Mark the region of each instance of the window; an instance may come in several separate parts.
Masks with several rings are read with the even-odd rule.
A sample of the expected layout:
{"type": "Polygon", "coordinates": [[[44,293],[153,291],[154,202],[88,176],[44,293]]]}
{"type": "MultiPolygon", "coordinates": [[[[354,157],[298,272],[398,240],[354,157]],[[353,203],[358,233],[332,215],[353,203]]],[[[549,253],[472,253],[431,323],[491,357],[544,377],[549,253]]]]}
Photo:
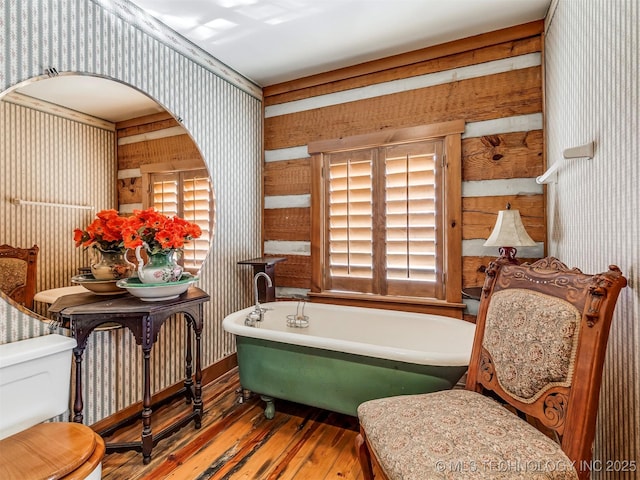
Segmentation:
{"type": "Polygon", "coordinates": [[[171,165],[160,164],[154,165],[146,165],[141,168],[143,175],[143,188],[146,193],[144,204],[145,208],[152,207],[168,216],[178,216],[195,223],[199,225],[202,231],[201,237],[185,244],[183,251],[183,257],[180,261],[187,272],[196,273],[200,269],[207,255],[213,232],[215,208],[212,187],[207,169],[203,167],[202,162],[180,164],[181,170],[172,170],[171,165]]]}
{"type": "Polygon", "coordinates": [[[312,251],[321,253],[313,258],[313,292],[327,295],[352,293],[386,297],[421,297],[443,302],[460,302],[461,269],[460,265],[461,251],[460,134],[464,128],[464,121],[442,123],[309,144],[309,153],[313,155],[314,189],[312,193],[312,251]]]}

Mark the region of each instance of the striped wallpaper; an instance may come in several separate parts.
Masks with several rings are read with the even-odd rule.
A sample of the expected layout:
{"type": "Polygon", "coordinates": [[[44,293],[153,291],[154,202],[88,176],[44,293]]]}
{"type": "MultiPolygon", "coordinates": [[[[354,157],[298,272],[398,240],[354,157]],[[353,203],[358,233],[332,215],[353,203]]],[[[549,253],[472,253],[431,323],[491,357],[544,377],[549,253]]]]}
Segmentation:
{"type": "MultiPolygon", "coordinates": [[[[61,74],[74,72],[105,77],[130,85],[146,93],[174,115],[183,119],[183,125],[200,149],[210,171],[216,202],[216,228],[209,255],[201,271],[199,286],[212,295],[205,307],[205,326],[203,334],[203,366],[208,366],[235,351],[234,339],[222,330],[221,322],[225,315],[251,304],[251,272],[236,262],[261,255],[262,90],[125,0],[18,0],[0,2],[0,51],[3,55],[0,70],[0,95],[32,78],[46,79],[45,69],[54,68],[61,74]]],[[[93,423],[141,399],[140,353],[129,331],[119,329],[91,334],[85,360],[85,423],[93,423]]],[[[181,322],[167,322],[152,355],[155,374],[152,387],[156,391],[179,381],[183,373],[180,363],[183,328],[181,322]]],[[[0,343],[47,333],[40,322],[0,300],[0,343]]],[[[12,228],[3,196],[0,200],[0,230],[4,236],[12,228]]],[[[48,187],[57,188],[65,184],[65,170],[58,169],[62,178],[50,177],[48,187]]],[[[11,178],[18,183],[25,178],[23,170],[11,178]]],[[[54,273],[67,281],[70,272],[54,273]]],[[[77,218],[68,232],[82,222],[77,218]]],[[[52,275],[45,267],[40,275],[52,275]]],[[[69,237],[60,233],[60,242],[69,237]]],[[[46,127],[40,133],[48,136],[46,127]]]]}
{"type": "Polygon", "coordinates": [[[0,242],[24,248],[37,244],[39,248],[36,291],[71,285],[70,278],[78,273],[77,268],[90,264],[90,258],[83,250],[74,248],[72,229],[89,224],[98,210],[117,207],[116,185],[103,180],[115,178],[117,166],[115,159],[115,132],[13,103],[9,95],[0,104],[0,154],[3,174],[0,180],[3,196],[0,200],[0,213],[2,220],[0,242]],[[13,205],[11,199],[69,205],[69,208],[32,205],[13,205]],[[90,206],[90,210],[78,208],[74,206],[90,206]]]}
{"type": "Polygon", "coordinates": [[[637,0],[559,0],[546,22],[545,60],[547,156],[549,165],[562,161],[556,182],[548,185],[549,252],[589,273],[605,271],[610,264],[618,265],[630,282],[621,293],[615,312],[607,354],[593,457],[599,461],[591,477],[595,479],[637,479],[640,468],[640,144],[640,60],[640,7],[637,0]],[[591,159],[562,160],[562,150],[595,141],[595,156],[591,159]],[[635,462],[635,470],[631,471],[630,462],[635,462]]]}

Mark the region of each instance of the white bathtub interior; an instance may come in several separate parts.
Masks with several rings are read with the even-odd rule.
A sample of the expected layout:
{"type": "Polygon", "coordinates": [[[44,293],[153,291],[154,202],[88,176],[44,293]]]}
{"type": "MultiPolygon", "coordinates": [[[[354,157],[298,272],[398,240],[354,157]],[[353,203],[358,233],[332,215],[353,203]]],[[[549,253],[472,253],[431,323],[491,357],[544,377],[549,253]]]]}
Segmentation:
{"type": "Polygon", "coordinates": [[[295,328],[287,326],[287,315],[295,314],[299,304],[294,301],[281,301],[262,304],[265,319],[254,327],[245,325],[244,321],[254,306],[228,315],[223,322],[224,329],[233,334],[287,343],[426,365],[451,366],[467,365],[475,332],[475,325],[465,321],[443,316],[368,308],[312,303],[306,304],[304,312],[309,320],[308,328],[295,328]]]}

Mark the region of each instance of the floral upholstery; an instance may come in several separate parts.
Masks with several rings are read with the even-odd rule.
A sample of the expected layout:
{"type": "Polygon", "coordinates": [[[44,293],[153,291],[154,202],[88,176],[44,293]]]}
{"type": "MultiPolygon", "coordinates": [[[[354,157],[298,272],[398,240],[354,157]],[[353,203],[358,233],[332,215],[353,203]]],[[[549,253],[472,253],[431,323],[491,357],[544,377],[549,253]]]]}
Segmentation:
{"type": "Polygon", "coordinates": [[[372,400],[359,405],[358,412],[360,423],[384,471],[391,480],[474,479],[510,480],[523,478],[546,479],[577,479],[577,472],[558,444],[490,398],[468,390],[451,390],[421,395],[402,396],[372,400]]]}
{"type": "Polygon", "coordinates": [[[0,258],[0,289],[9,296],[11,296],[12,292],[17,288],[25,285],[26,281],[28,263],[22,260],[13,258],[0,258]]]}
{"type": "Polygon", "coordinates": [[[493,293],[487,313],[483,346],[491,356],[495,369],[498,382],[505,391],[524,403],[531,403],[541,396],[545,391],[554,386],[570,386],[577,347],[579,327],[581,314],[574,305],[562,299],[530,290],[518,289],[501,290],[493,293]]]}

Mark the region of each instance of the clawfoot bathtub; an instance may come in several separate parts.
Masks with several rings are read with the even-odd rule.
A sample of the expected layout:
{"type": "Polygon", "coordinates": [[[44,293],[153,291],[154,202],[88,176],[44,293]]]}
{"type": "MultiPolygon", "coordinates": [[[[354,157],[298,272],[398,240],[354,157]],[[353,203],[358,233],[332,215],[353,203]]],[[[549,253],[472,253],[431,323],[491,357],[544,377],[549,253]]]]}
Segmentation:
{"type": "Polygon", "coordinates": [[[301,307],[297,302],[284,301],[262,304],[264,319],[253,326],[245,325],[245,320],[254,307],[232,313],[223,320],[223,328],[236,336],[240,382],[243,388],[260,394],[267,403],[265,415],[271,419],[275,412],[273,398],[282,399],[356,416],[356,407],[366,400],[394,395],[423,393],[452,388],[467,370],[476,325],[464,321],[442,316],[374,309],[310,303],[305,305],[304,315],[308,318],[308,328],[296,328],[287,325],[287,316],[291,319],[301,307]]]}

